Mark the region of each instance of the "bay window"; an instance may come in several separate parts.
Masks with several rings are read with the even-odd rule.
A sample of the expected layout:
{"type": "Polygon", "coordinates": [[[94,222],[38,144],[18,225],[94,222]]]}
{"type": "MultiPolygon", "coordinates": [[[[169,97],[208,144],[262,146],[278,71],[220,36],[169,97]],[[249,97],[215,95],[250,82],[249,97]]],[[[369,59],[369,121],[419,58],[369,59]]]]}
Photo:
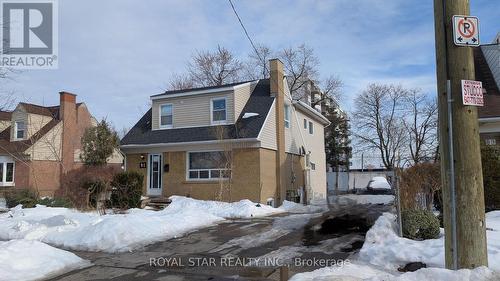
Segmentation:
{"type": "Polygon", "coordinates": [[[201,180],[222,179],[230,178],[231,174],[230,152],[218,151],[209,151],[205,152],[187,152],[187,159],[188,163],[187,168],[187,179],[192,180],[201,180]]]}
{"type": "Polygon", "coordinates": [[[218,124],[225,123],[227,119],[226,102],[226,98],[217,98],[211,100],[211,120],[212,124],[218,124]]]}

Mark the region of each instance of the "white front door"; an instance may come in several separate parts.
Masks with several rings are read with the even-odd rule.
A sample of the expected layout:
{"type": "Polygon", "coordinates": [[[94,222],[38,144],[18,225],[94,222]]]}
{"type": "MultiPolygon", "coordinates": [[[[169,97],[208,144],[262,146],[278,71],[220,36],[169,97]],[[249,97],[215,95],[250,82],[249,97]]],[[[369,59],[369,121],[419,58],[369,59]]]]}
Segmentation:
{"type": "Polygon", "coordinates": [[[162,154],[149,154],[148,159],[148,195],[156,196],[160,196],[162,193],[162,154]]]}

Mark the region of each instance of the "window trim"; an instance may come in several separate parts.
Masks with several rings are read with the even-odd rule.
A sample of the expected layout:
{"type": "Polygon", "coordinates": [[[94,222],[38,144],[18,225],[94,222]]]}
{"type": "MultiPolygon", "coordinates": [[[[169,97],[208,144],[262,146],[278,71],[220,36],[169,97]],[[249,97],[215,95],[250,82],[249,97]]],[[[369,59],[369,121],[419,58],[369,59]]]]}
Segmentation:
{"type": "MultiPolygon", "coordinates": [[[[229,169],[193,169],[191,170],[189,166],[190,162],[190,154],[193,153],[214,152],[224,152],[224,150],[219,150],[216,149],[212,150],[206,150],[190,151],[186,151],[186,173],[185,171],[186,177],[186,181],[205,182],[217,182],[221,180],[228,180],[231,178],[232,174],[232,162],[231,164],[231,168],[229,169]],[[209,173],[209,177],[207,178],[190,178],[189,173],[190,175],[190,171],[208,171],[209,173]],[[226,178],[218,177],[220,178],[212,178],[210,177],[211,173],[211,171],[229,171],[230,173],[230,177],[226,178]]],[[[233,153],[232,150],[231,153],[233,153]]]]}
{"type": "Polygon", "coordinates": [[[173,103],[161,103],[163,104],[159,104],[159,110],[158,114],[159,116],[158,123],[158,127],[161,129],[171,129],[173,128],[174,120],[174,107],[173,103]],[[170,125],[162,125],[161,123],[162,111],[162,107],[169,105],[171,106],[172,124],[170,125]]]}
{"type": "Polygon", "coordinates": [[[284,127],[286,128],[290,128],[291,126],[291,106],[289,104],[285,104],[284,107],[284,127]]]}
{"type": "Polygon", "coordinates": [[[24,140],[26,136],[26,122],[24,121],[14,121],[14,140],[24,140]],[[22,138],[18,138],[18,132],[19,130],[18,125],[19,123],[23,123],[24,129],[22,130],[23,132],[23,136],[22,138]]]}
{"type": "MultiPolygon", "coordinates": [[[[214,98],[211,98],[210,101],[210,119],[211,125],[215,125],[226,124],[228,123],[228,108],[227,97],[218,97],[214,98]],[[218,101],[220,100],[224,100],[225,104],[225,110],[224,108],[225,114],[225,119],[223,120],[214,121],[213,119],[214,107],[213,105],[214,101],[218,101]]],[[[217,110],[220,111],[222,110],[217,110]]]]}
{"type": "Polygon", "coordinates": [[[2,165],[2,174],[0,174],[0,187],[8,187],[15,186],[15,162],[6,160],[8,161],[4,161],[0,162],[0,165],[2,165]],[[9,164],[13,164],[12,179],[12,181],[6,181],[7,177],[7,165],[9,164]]]}

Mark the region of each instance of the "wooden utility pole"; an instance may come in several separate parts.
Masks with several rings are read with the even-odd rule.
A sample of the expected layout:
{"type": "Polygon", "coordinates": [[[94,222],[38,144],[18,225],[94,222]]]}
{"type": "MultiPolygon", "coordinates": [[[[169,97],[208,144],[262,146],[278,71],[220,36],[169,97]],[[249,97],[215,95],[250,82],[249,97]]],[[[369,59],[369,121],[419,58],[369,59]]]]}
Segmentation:
{"type": "Polygon", "coordinates": [[[445,251],[446,267],[451,269],[470,268],[481,266],[487,266],[487,253],[485,219],[484,196],[477,111],[475,106],[466,106],[462,105],[461,80],[475,80],[472,47],[458,47],[453,44],[452,15],[469,15],[469,0],[434,0],[435,31],[439,120],[439,140],[442,184],[445,238],[445,251]],[[450,175],[454,175],[456,202],[456,215],[453,219],[452,198],[453,193],[450,175]],[[452,132],[454,132],[451,142],[449,140],[449,120],[452,121],[452,132]],[[448,108],[447,88],[451,89],[451,106],[448,108]],[[453,232],[456,228],[456,243],[453,243],[453,232]],[[448,120],[449,108],[451,109],[451,118],[448,120]],[[451,88],[447,86],[449,79],[451,88]],[[456,227],[452,224],[456,219],[456,227]],[[456,254],[456,263],[453,261],[456,254]]]}

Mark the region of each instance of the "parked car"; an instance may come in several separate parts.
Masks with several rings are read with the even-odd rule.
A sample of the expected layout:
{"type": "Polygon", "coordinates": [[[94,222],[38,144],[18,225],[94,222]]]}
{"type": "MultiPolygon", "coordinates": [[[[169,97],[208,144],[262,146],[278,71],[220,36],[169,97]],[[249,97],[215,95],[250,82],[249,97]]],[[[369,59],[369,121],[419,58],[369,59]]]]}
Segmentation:
{"type": "Polygon", "coordinates": [[[368,183],[366,189],[367,189],[367,193],[374,194],[392,194],[392,190],[391,186],[385,177],[380,176],[376,176],[371,179],[368,183]]]}

